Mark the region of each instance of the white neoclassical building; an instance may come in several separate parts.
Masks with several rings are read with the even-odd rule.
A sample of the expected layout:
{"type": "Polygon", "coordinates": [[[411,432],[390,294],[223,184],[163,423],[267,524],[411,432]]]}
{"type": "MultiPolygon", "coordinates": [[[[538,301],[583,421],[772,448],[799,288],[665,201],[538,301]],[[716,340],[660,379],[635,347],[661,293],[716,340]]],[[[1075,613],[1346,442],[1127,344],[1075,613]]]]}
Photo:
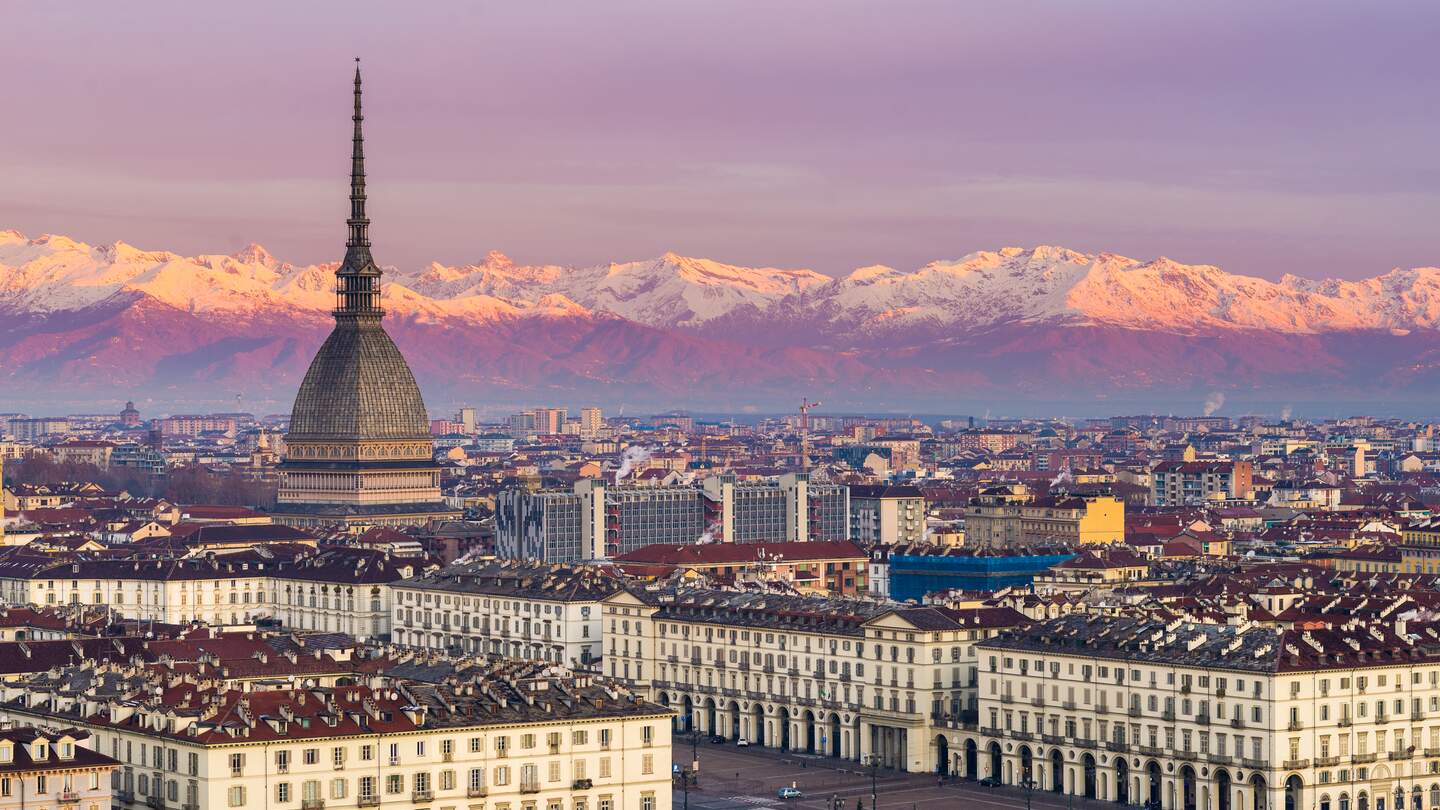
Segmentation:
{"type": "Polygon", "coordinates": [[[9,604],[46,606],[71,604],[107,607],[115,617],[175,624],[199,621],[217,626],[248,625],[263,619],[275,619],[288,628],[347,633],[361,640],[385,639],[390,630],[392,583],[438,567],[426,558],[391,555],[379,550],[348,547],[324,547],[285,557],[269,553],[265,546],[245,550],[180,558],[89,559],[38,565],[21,564],[0,567],[0,592],[9,604]]]}
{"type": "Polygon", "coordinates": [[[454,565],[423,576],[394,583],[393,641],[398,644],[467,654],[482,653],[522,659],[550,661],[574,667],[588,667],[599,663],[602,645],[601,602],[622,587],[618,579],[595,566],[573,566],[509,560],[487,560],[454,565]]]}
{"type": "Polygon", "coordinates": [[[668,810],[670,806],[670,711],[587,676],[575,677],[503,664],[483,673],[470,672],[445,686],[377,678],[370,683],[302,688],[230,688],[222,684],[174,679],[162,672],[125,675],[73,667],[52,678],[0,688],[0,720],[21,724],[59,724],[91,733],[95,750],[118,761],[105,793],[113,786],[114,807],[156,810],[343,810],[456,807],[471,810],[668,810]]]}
{"type": "Polygon", "coordinates": [[[1045,622],[980,644],[978,735],[959,732],[959,773],[1092,799],[1180,810],[1422,810],[1440,807],[1440,633],[1435,625],[1400,620],[1281,630],[1251,625],[1198,625],[1076,615],[1045,622]]]}
{"type": "Polygon", "coordinates": [[[677,711],[677,729],[737,738],[783,750],[816,753],[861,762],[874,755],[885,766],[911,771],[937,770],[952,760],[947,738],[936,731],[973,717],[976,705],[977,642],[1029,620],[1011,608],[908,607],[873,601],[686,588],[672,591],[619,591],[605,603],[605,674],[646,690],[650,698],[677,711]]]}

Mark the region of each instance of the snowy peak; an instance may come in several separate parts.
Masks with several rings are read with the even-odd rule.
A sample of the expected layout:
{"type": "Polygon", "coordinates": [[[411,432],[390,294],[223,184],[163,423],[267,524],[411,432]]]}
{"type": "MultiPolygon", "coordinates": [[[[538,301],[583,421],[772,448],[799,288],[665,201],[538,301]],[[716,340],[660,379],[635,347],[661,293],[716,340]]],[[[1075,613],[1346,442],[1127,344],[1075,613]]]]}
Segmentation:
{"type": "Polygon", "coordinates": [[[808,270],[743,267],[666,252],[656,259],[612,264],[602,268],[589,268],[576,271],[561,286],[574,299],[592,308],[606,311],[653,326],[696,326],[740,310],[759,312],[789,296],[831,283],[830,277],[808,270]]]}
{"type": "MultiPolygon", "coordinates": [[[[399,317],[463,322],[526,317],[591,317],[599,312],[656,328],[745,328],[762,338],[774,329],[822,333],[830,344],[872,337],[954,335],[1012,323],[1087,324],[1185,334],[1223,330],[1257,330],[1292,334],[1440,328],[1440,268],[1396,269],[1360,280],[1310,279],[1288,274],[1275,281],[1227,273],[1214,265],[1189,265],[1164,257],[1144,262],[1112,253],[1087,254],[1043,244],[1033,248],[1007,247],[933,261],[909,271],[879,265],[860,268],[837,280],[805,269],[752,268],[668,252],[652,259],[579,267],[520,264],[494,250],[477,263],[455,266],[433,263],[414,272],[386,268],[386,308],[399,317]]],[[[281,312],[305,318],[326,318],[333,305],[335,263],[297,266],[279,260],[257,243],[230,255],[187,256],[138,248],[121,241],[99,248],[58,234],[30,238],[14,230],[0,230],[0,306],[39,313],[83,309],[120,295],[141,295],[189,312],[281,312]]]]}

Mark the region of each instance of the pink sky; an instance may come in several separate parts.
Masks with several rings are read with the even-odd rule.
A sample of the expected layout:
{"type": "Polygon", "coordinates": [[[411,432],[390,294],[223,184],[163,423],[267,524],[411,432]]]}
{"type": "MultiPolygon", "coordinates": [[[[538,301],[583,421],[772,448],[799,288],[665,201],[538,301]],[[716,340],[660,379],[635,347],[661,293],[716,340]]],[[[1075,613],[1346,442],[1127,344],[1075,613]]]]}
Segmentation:
{"type": "Polygon", "coordinates": [[[522,261],[582,263],[650,257],[667,250],[745,264],[805,266],[832,273],[875,262],[903,267],[1001,245],[1060,244],[1081,250],[1214,263],[1244,273],[1361,276],[1400,266],[1439,264],[1436,156],[1440,117],[1432,44],[1440,33],[1440,5],[1420,2],[1000,2],[848,2],[844,0],[603,2],[18,4],[8,9],[0,44],[4,123],[0,128],[0,227],[192,252],[230,252],[254,240],[293,262],[338,260],[344,233],[351,57],[365,58],[371,201],[377,257],[387,265],[474,261],[496,248],[522,261]]]}

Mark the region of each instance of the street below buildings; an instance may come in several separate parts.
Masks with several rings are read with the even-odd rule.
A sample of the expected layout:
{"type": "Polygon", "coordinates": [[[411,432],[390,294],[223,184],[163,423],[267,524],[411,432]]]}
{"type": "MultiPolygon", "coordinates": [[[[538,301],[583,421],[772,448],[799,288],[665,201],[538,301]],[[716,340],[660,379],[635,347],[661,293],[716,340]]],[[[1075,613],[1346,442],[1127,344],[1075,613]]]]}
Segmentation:
{"type": "MultiPolygon", "coordinates": [[[[867,810],[873,810],[871,775],[858,763],[757,747],[738,748],[733,743],[711,744],[703,741],[695,748],[699,761],[698,783],[689,790],[689,810],[752,810],[756,808],[789,808],[793,810],[829,810],[837,798],[843,810],[855,810],[859,800],[867,810]],[[801,798],[781,799],[776,794],[781,787],[797,786],[803,794],[801,798]]],[[[1025,790],[1010,786],[986,788],[973,781],[946,779],[942,784],[934,774],[912,774],[881,769],[876,775],[874,787],[880,810],[913,810],[963,807],[984,810],[1026,808],[1025,790]]],[[[1029,798],[1031,810],[1099,810],[1114,803],[1075,799],[1036,789],[1029,798]]],[[[673,745],[673,763],[684,769],[690,766],[692,746],[681,737],[673,745]]],[[[673,793],[674,810],[685,809],[685,791],[677,787],[673,793]]]]}

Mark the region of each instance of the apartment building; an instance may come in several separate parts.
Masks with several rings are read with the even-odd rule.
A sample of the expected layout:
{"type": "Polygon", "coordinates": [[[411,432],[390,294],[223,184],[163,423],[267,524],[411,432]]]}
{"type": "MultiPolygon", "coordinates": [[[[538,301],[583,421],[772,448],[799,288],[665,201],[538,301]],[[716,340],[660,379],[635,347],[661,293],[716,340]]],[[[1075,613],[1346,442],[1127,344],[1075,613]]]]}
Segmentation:
{"type": "Polygon", "coordinates": [[[740,482],[730,475],[713,476],[696,485],[658,486],[612,485],[597,479],[578,480],[571,491],[530,491],[520,488],[505,490],[496,497],[496,548],[500,557],[568,563],[611,558],[648,545],[695,543],[703,534],[717,541],[744,543],[773,541],[846,540],[849,534],[849,493],[844,485],[811,483],[805,474],[790,474],[762,481],[740,482]]]}
{"type": "Polygon", "coordinates": [[[91,734],[72,730],[50,732],[33,726],[0,730],[0,810],[108,810],[111,804],[111,772],[119,763],[86,747],[91,741],[91,734]]]}
{"type": "Polygon", "coordinates": [[[593,438],[601,434],[605,427],[605,422],[602,409],[594,407],[581,408],[579,425],[580,435],[584,438],[593,438]]]}
{"type": "Polygon", "coordinates": [[[393,583],[395,598],[393,639],[396,643],[439,650],[507,656],[511,658],[550,661],[574,667],[589,666],[599,661],[602,650],[601,603],[620,589],[620,581],[597,568],[524,563],[511,560],[489,560],[452,566],[420,577],[393,583]]]}
{"type": "Polygon", "coordinates": [[[1217,500],[1248,499],[1254,496],[1252,463],[1248,461],[1172,461],[1159,464],[1152,470],[1150,503],[1157,506],[1201,505],[1217,500]]]}
{"type": "Polygon", "coordinates": [[[851,485],[849,489],[850,511],[850,539],[867,547],[878,545],[902,545],[922,542],[925,536],[926,505],[923,493],[915,485],[851,485]]]}
{"type": "Polygon", "coordinates": [[[33,441],[40,440],[53,435],[69,433],[71,428],[68,418],[59,417],[15,417],[8,420],[7,426],[9,434],[19,441],[33,441]]]}
{"type": "Polygon", "coordinates": [[[982,490],[966,507],[966,545],[978,547],[1004,547],[1034,545],[1084,544],[1107,544],[1123,541],[1125,529],[1125,503],[1118,498],[1106,495],[1065,495],[1036,497],[1023,485],[1000,485],[982,490]]]}
{"type": "Polygon", "coordinates": [[[291,628],[348,633],[361,640],[388,638],[392,582],[438,567],[424,557],[400,557],[362,548],[329,548],[288,559],[274,557],[261,549],[181,559],[95,559],[61,562],[29,556],[0,562],[0,597],[10,604],[44,606],[66,604],[108,607],[117,618],[178,624],[199,621],[218,626],[251,624],[262,619],[274,619],[291,628]]]}
{"type": "Polygon", "coordinates": [[[1004,782],[1091,799],[1162,808],[1228,810],[1402,810],[1440,805],[1440,632],[1433,623],[1418,625],[1400,620],[1280,630],[1249,625],[1200,625],[1073,614],[979,643],[979,736],[951,735],[952,771],[965,776],[993,776],[1004,782]]]}
{"type": "Polygon", "coordinates": [[[605,602],[605,672],[676,712],[679,731],[748,739],[755,744],[858,761],[876,755],[885,766],[912,771],[934,770],[949,754],[935,747],[936,729],[972,716],[976,708],[976,643],[1029,620],[1010,608],[953,609],[941,607],[905,608],[883,602],[696,589],[666,591],[622,590],[605,602]]]}
{"type": "Polygon", "coordinates": [[[155,420],[155,426],[163,436],[195,436],[208,432],[229,432],[238,429],[239,420],[235,417],[223,415],[176,415],[155,420]]]}
{"type": "Polygon", "coordinates": [[[670,806],[670,712],[612,685],[538,666],[460,667],[412,666],[406,669],[435,680],[418,681],[375,676],[355,685],[236,689],[206,679],[116,667],[97,670],[77,666],[2,689],[0,718],[17,723],[61,723],[94,734],[96,750],[120,761],[113,778],[115,807],[157,810],[217,810],[224,807],[293,810],[483,806],[497,810],[667,810],[670,806]]]}

